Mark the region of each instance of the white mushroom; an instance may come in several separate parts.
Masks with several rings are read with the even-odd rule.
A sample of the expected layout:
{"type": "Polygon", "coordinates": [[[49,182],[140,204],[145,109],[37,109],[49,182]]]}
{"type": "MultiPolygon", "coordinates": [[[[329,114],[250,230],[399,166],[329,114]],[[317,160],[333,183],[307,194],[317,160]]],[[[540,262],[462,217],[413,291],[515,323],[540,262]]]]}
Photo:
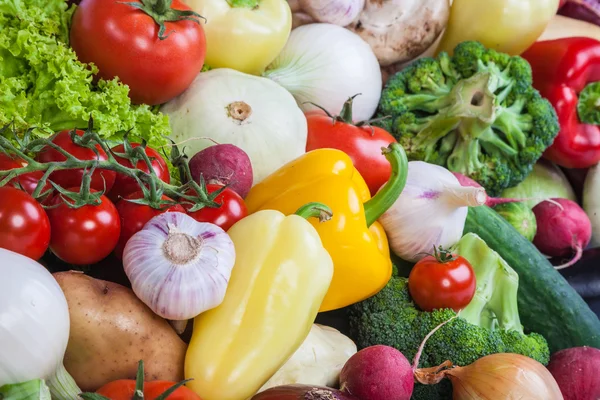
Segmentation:
{"type": "Polygon", "coordinates": [[[423,53],[432,45],[445,28],[449,17],[450,0],[366,0],[365,7],[356,21],[347,27],[362,37],[372,48],[381,66],[385,67],[394,64],[411,60],[423,53]]]}

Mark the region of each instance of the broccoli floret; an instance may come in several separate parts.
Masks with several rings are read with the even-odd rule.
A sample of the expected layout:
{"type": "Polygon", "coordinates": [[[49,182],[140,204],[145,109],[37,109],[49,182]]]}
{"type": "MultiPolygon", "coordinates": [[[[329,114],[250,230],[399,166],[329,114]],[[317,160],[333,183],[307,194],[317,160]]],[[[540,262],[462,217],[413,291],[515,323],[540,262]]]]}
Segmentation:
{"type": "Polygon", "coordinates": [[[407,152],[409,159],[420,160],[444,166],[451,170],[468,176],[482,184],[491,195],[498,195],[503,189],[517,185],[531,172],[533,165],[558,134],[559,126],[556,114],[551,104],[540,96],[532,86],[531,67],[525,59],[488,49],[478,42],[469,41],[458,44],[452,57],[443,52],[436,58],[423,58],[416,61],[389,79],[381,97],[377,117],[391,116],[378,124],[392,133],[407,152]]]}
{"type": "MultiPolygon", "coordinates": [[[[348,307],[348,316],[350,327],[350,336],[356,343],[359,348],[380,344],[391,346],[399,350],[411,361],[414,357],[424,337],[438,325],[456,315],[453,310],[447,309],[430,312],[419,311],[412,302],[408,289],[408,282],[406,278],[393,276],[385,288],[373,297],[348,307]]],[[[517,330],[509,331],[498,329],[490,329],[472,324],[460,316],[442,327],[427,341],[419,363],[419,367],[430,367],[439,365],[448,359],[459,366],[468,365],[486,355],[504,352],[511,352],[526,355],[547,365],[549,358],[549,351],[545,338],[536,334],[525,335],[517,330]]],[[[442,400],[452,398],[451,386],[444,382],[444,386],[418,387],[413,395],[413,399],[423,400],[436,398],[442,400]]]]}

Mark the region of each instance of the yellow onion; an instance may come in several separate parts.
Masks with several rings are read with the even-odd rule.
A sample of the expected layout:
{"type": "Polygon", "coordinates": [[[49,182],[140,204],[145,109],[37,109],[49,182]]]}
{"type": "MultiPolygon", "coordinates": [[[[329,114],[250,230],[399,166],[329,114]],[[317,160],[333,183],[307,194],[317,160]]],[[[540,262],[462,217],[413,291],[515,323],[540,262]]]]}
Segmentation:
{"type": "Polygon", "coordinates": [[[549,371],[540,363],[528,357],[516,354],[500,353],[483,357],[468,366],[445,369],[447,367],[452,367],[452,363],[448,361],[439,367],[419,369],[415,373],[415,377],[421,384],[435,384],[445,377],[451,380],[453,387],[453,400],[515,400],[520,399],[563,400],[563,396],[557,383],[549,371]]]}

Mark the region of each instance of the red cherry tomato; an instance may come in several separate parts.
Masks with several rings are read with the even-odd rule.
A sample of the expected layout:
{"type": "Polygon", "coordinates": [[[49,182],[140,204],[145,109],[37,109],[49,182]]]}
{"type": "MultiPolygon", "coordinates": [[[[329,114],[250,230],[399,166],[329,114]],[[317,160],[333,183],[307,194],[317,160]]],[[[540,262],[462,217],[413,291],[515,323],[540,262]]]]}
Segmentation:
{"type": "Polygon", "coordinates": [[[444,254],[437,257],[427,256],[416,263],[411,272],[408,279],[409,292],[415,303],[421,309],[429,312],[437,309],[450,308],[457,312],[467,306],[473,298],[476,288],[475,274],[471,265],[466,259],[460,256],[444,253],[451,259],[443,260],[444,254]]]}
{"type": "MultiPolygon", "coordinates": [[[[43,176],[43,172],[37,171],[21,175],[8,183],[13,186],[16,182],[28,193],[32,195],[35,190],[39,181],[43,176]]],[[[4,171],[19,168],[26,167],[28,162],[16,157],[11,157],[3,153],[0,153],[0,170],[4,171]]],[[[51,189],[51,185],[47,181],[42,189],[41,193],[45,192],[49,189],[51,189]]]]}
{"type": "Polygon", "coordinates": [[[49,246],[50,240],[50,223],[47,215],[43,208],[28,194],[14,187],[5,186],[0,188],[0,248],[4,248],[26,256],[35,260],[40,259],[49,246]]]}
{"type": "MultiPolygon", "coordinates": [[[[78,208],[70,208],[65,201],[72,202],[60,195],[55,195],[50,202],[50,206],[58,206],[47,210],[50,221],[52,235],[51,236],[50,248],[55,255],[66,263],[78,265],[85,265],[97,263],[106,257],[114,250],[120,235],[121,227],[119,216],[116,208],[106,196],[101,196],[101,205],[88,205],[78,208]]],[[[70,191],[77,191],[79,188],[69,188],[70,191]]]]}
{"type": "MultiPolygon", "coordinates": [[[[199,222],[208,222],[217,225],[226,231],[235,223],[249,214],[244,200],[235,192],[228,187],[213,200],[222,206],[216,208],[205,207],[195,212],[188,212],[189,215],[199,222]]],[[[207,184],[207,190],[209,194],[214,192],[223,186],[215,184],[207,184]]],[[[185,210],[190,210],[192,206],[184,203],[185,210]]],[[[194,195],[194,191],[189,191],[187,195],[194,195]]]]}
{"type": "MultiPolygon", "coordinates": [[[[114,202],[132,193],[140,190],[140,186],[135,179],[122,174],[117,173],[113,187],[107,196],[114,202]]],[[[167,164],[161,155],[154,149],[146,147],[145,151],[146,155],[150,158],[152,167],[159,179],[166,183],[170,183],[170,176],[167,164]]],[[[129,168],[133,168],[132,163],[126,159],[115,155],[115,158],[120,164],[129,168]]],[[[136,163],[136,168],[145,172],[149,172],[147,165],[142,159],[136,163]]],[[[113,154],[124,153],[124,145],[118,145],[111,149],[113,154]]],[[[138,143],[132,143],[131,146],[135,148],[141,145],[138,143]]]]}
{"type": "Polygon", "coordinates": [[[355,167],[364,179],[373,195],[388,181],[391,175],[391,165],[382,153],[381,149],[396,141],[394,137],[382,128],[364,126],[358,127],[348,122],[339,121],[333,122],[331,117],[319,112],[310,112],[306,114],[308,126],[308,132],[306,152],[322,148],[332,148],[340,150],[349,155],[355,167]]]}
{"type": "MultiPolygon", "coordinates": [[[[106,384],[95,392],[112,400],[131,400],[135,392],[135,380],[118,380],[106,384]]],[[[175,384],[175,382],[167,381],[150,381],[144,383],[144,400],[154,400],[175,384]]],[[[177,390],[167,397],[167,400],[202,400],[199,396],[185,386],[181,386],[177,390]]]]}
{"type": "MultiPolygon", "coordinates": [[[[139,232],[148,221],[154,217],[165,212],[178,212],[185,213],[185,209],[179,204],[169,206],[161,210],[145,205],[136,204],[126,200],[129,199],[138,199],[143,198],[143,194],[140,190],[127,196],[115,204],[120,218],[122,228],[118,243],[114,250],[114,254],[121,260],[126,243],[135,233],[139,232]]],[[[166,196],[162,196],[162,200],[172,200],[166,196]]]]}
{"type": "MultiPolygon", "coordinates": [[[[73,17],[70,35],[70,43],[80,61],[87,63],[93,62],[99,69],[98,77],[109,80],[117,76],[130,88],[130,96],[133,102],[155,105],[164,103],[180,94],[187,88],[202,69],[205,57],[206,45],[204,30],[200,24],[190,20],[184,20],[165,23],[167,39],[158,39],[159,27],[153,18],[143,11],[117,0],[82,0],[73,17]]],[[[180,10],[191,10],[181,0],[173,0],[171,9],[180,10]]],[[[137,3],[143,4],[138,0],[130,0],[137,3]]]]}
{"type": "MultiPolygon", "coordinates": [[[[93,150],[78,145],[72,142],[70,131],[64,130],[59,133],[52,138],[52,142],[57,145],[70,154],[80,160],[97,160],[104,161],[109,158],[100,145],[96,145],[99,154],[97,156],[93,150]]],[[[74,191],[79,191],[84,171],[81,169],[54,171],[50,176],[50,180],[63,188],[78,188],[74,191]]],[[[91,179],[91,188],[100,191],[104,190],[109,191],[113,186],[115,179],[115,172],[107,170],[95,170],[91,179]]],[[[65,161],[66,157],[55,149],[47,146],[35,157],[37,161],[45,163],[57,161],[65,161]]],[[[77,135],[82,136],[85,132],[77,129],[77,135]]]]}

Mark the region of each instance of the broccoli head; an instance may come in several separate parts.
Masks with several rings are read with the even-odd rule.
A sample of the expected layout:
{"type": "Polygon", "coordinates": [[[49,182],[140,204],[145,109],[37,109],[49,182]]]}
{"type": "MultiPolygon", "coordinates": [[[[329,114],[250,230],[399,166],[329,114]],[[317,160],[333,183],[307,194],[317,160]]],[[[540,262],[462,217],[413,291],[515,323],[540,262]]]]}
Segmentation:
{"type": "Polygon", "coordinates": [[[531,172],[533,165],[558,134],[559,126],[556,114],[550,103],[533,88],[531,68],[525,59],[518,56],[510,56],[485,47],[478,42],[469,41],[458,44],[452,57],[444,52],[435,58],[423,58],[416,61],[389,79],[383,91],[376,117],[389,117],[377,123],[395,136],[405,149],[409,159],[423,161],[444,166],[452,171],[459,172],[475,180],[485,187],[491,195],[499,195],[503,189],[517,185],[531,172]]]}

